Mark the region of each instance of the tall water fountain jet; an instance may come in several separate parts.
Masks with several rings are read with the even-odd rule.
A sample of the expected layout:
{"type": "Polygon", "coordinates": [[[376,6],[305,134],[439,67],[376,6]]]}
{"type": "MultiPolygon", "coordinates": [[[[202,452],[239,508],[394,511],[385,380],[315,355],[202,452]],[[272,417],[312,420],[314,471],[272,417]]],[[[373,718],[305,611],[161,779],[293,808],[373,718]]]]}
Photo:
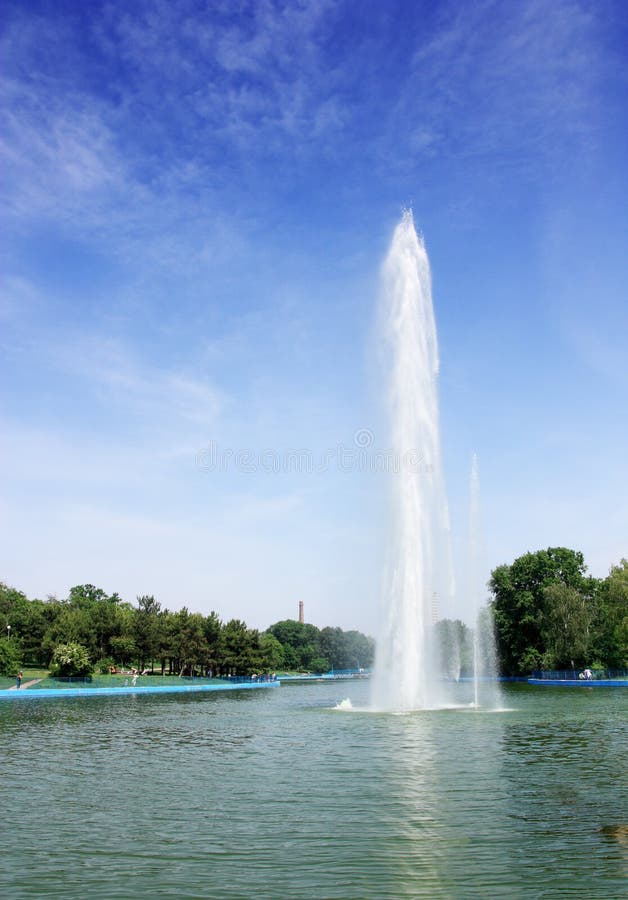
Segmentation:
{"type": "Polygon", "coordinates": [[[493,619],[490,607],[484,603],[485,591],[482,575],[483,568],[482,533],[480,507],[480,487],[477,455],[472,456],[470,483],[468,583],[467,588],[474,620],[473,659],[474,707],[497,709],[502,705],[501,691],[497,679],[498,671],[493,619]]]}
{"type": "Polygon", "coordinates": [[[377,648],[372,698],[374,708],[400,711],[436,707],[443,702],[433,630],[434,595],[441,597],[450,592],[452,580],[449,552],[449,521],[442,468],[437,381],[439,366],[437,336],[432,302],[430,266],[424,244],[417,236],[411,211],[406,211],[395,230],[382,273],[382,327],[386,354],[387,394],[393,457],[399,464],[392,477],[392,538],[384,590],[385,620],[377,648]]]}

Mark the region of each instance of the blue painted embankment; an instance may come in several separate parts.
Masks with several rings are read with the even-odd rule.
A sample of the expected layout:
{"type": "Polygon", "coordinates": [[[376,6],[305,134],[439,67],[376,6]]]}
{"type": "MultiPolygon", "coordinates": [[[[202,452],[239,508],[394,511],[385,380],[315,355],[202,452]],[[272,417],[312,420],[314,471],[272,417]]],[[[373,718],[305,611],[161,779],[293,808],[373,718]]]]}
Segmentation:
{"type": "Polygon", "coordinates": [[[583,688],[606,687],[628,687],[628,680],[612,679],[554,679],[530,678],[526,680],[528,684],[537,686],[560,687],[576,687],[583,688]]]}
{"type": "Polygon", "coordinates": [[[66,698],[93,696],[115,696],[149,694],[184,693],[214,692],[271,688],[278,687],[281,682],[276,681],[256,681],[235,683],[178,685],[142,686],[125,685],[108,687],[79,688],[5,689],[0,691],[0,699],[16,700],[27,699],[66,698]]]}
{"type": "Polygon", "coordinates": [[[372,670],[361,668],[359,669],[333,670],[323,673],[302,673],[289,675],[285,674],[280,675],[280,680],[285,683],[319,682],[324,681],[341,681],[367,679],[371,677],[372,670]]]}
{"type": "Polygon", "coordinates": [[[536,686],[590,687],[628,687],[628,669],[605,669],[600,667],[592,669],[535,670],[527,680],[528,684],[536,686]]]}

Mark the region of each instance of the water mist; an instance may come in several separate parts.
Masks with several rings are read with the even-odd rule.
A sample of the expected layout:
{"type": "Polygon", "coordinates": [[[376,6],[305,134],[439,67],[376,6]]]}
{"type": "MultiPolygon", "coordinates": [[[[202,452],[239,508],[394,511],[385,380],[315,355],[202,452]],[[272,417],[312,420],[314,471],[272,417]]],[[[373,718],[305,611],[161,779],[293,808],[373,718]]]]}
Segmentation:
{"type": "Polygon", "coordinates": [[[492,612],[489,606],[485,604],[485,588],[481,574],[483,570],[482,535],[480,507],[480,490],[479,473],[477,457],[474,453],[472,459],[470,481],[469,533],[468,583],[468,595],[474,619],[473,651],[473,666],[474,706],[493,709],[500,708],[502,700],[497,675],[498,671],[492,612]]]}

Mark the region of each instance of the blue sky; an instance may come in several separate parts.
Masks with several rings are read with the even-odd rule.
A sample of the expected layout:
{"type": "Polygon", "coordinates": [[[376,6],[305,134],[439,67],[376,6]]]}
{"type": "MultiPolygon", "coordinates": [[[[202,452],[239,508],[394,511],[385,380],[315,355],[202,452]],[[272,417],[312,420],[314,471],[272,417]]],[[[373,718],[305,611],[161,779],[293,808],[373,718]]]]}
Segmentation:
{"type": "Polygon", "coordinates": [[[2,408],[1,578],[34,596],[65,595],[72,584],[91,582],[133,601],[137,593],[152,593],[166,606],[236,616],[259,628],[295,614],[302,599],[309,622],[375,631],[386,530],[386,484],[382,476],[339,462],[341,449],[355,450],[356,433],[368,430],[374,449],[387,447],[379,394],[375,319],[380,267],[400,211],[410,205],[430,255],[441,358],[440,396],[445,464],[458,569],[465,553],[471,455],[479,457],[486,571],[526,551],[557,544],[581,549],[596,576],[628,554],[627,177],[628,6],[612,0],[536,2],[237,2],[19,2],[7,0],[2,27],[2,408]],[[304,452],[315,470],[289,463],[293,449],[304,452]]]}

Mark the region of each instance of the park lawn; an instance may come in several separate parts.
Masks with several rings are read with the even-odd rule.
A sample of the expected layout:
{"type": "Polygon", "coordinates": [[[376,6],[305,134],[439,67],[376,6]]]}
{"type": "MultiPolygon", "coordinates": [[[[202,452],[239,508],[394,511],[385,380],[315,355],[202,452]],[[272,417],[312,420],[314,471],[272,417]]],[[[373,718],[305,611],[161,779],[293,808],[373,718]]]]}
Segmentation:
{"type": "Polygon", "coordinates": [[[44,668],[25,667],[22,669],[23,675],[23,682],[24,682],[38,678],[45,678],[49,676],[49,670],[44,668]]]}
{"type": "MultiPolygon", "coordinates": [[[[49,673],[47,669],[23,667],[22,671],[22,685],[29,681],[41,678],[44,679],[48,677],[49,673]]],[[[0,676],[0,690],[4,690],[16,686],[16,673],[12,676],[0,676]]]]}

